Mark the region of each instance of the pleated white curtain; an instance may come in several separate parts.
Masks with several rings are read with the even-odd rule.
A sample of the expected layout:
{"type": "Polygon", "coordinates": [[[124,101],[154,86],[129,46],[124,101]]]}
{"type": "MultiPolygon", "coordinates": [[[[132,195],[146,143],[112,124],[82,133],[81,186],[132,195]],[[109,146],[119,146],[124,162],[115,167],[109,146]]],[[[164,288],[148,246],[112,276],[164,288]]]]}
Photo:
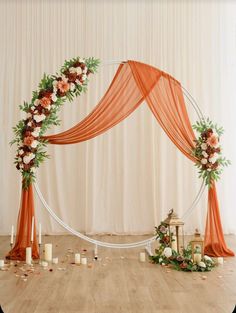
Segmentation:
{"type": "MultiPolygon", "coordinates": [[[[226,233],[236,232],[234,202],[234,186],[236,151],[234,140],[235,130],[236,40],[235,36],[236,22],[236,2],[230,1],[124,1],[120,0],[112,1],[68,1],[64,0],[42,1],[36,0],[12,1],[2,0],[0,4],[1,17],[0,24],[0,126],[1,130],[0,143],[0,160],[1,168],[0,185],[0,233],[5,234],[9,232],[11,224],[16,223],[19,202],[20,176],[13,164],[15,149],[9,147],[8,143],[12,138],[12,128],[20,118],[19,104],[30,99],[31,93],[37,86],[44,72],[55,73],[66,59],[79,55],[84,56],[94,56],[104,60],[116,60],[133,59],[151,64],[168,72],[179,80],[193,95],[207,116],[225,126],[226,131],[223,140],[224,153],[235,162],[223,175],[219,188],[223,226],[226,233]]],[[[105,134],[87,142],[70,146],[49,146],[48,151],[51,157],[40,169],[37,176],[39,185],[49,204],[60,217],[72,227],[88,233],[123,233],[136,234],[152,232],[154,225],[164,218],[169,209],[173,207],[181,216],[188,207],[196,194],[200,185],[195,168],[172,144],[160,128],[145,103],[127,119],[105,134]]],[[[79,98],[72,104],[66,104],[61,113],[61,126],[53,129],[52,133],[67,129],[88,114],[104,93],[116,70],[118,65],[102,65],[98,73],[91,78],[87,94],[79,98]]],[[[204,197],[186,223],[186,232],[192,232],[196,226],[203,231],[205,224],[206,198],[204,197]]],[[[64,232],[48,215],[37,200],[37,218],[43,225],[43,231],[47,233],[57,233],[64,232]]],[[[198,118],[187,101],[188,110],[193,122],[198,118]]]]}

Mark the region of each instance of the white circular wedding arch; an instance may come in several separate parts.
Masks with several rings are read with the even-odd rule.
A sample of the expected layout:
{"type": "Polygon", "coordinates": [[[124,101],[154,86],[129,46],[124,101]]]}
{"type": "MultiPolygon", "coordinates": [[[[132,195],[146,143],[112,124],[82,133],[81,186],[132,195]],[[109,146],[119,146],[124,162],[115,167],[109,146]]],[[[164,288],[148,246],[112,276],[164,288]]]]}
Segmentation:
{"type": "MultiPolygon", "coordinates": [[[[149,255],[152,255],[151,248],[151,244],[156,238],[156,236],[152,236],[152,237],[145,240],[140,241],[132,243],[112,243],[100,241],[89,237],[74,229],[60,219],[56,214],[50,207],[46,201],[38,185],[37,180],[34,184],[34,187],[39,198],[41,202],[47,211],[53,219],[65,229],[72,234],[82,239],[95,245],[95,255],[97,255],[97,248],[98,246],[110,248],[115,248],[120,249],[141,247],[145,246],[147,251],[149,255]]],[[[201,198],[205,189],[204,181],[202,181],[200,188],[193,202],[185,212],[181,218],[181,219],[185,220],[189,217],[201,198]]],[[[193,97],[188,91],[187,89],[182,86],[183,93],[189,102],[192,106],[199,119],[205,119],[202,112],[196,101],[193,97]]],[[[117,62],[119,61],[108,61],[101,64],[104,65],[108,65],[125,63],[125,61],[117,62]]]]}

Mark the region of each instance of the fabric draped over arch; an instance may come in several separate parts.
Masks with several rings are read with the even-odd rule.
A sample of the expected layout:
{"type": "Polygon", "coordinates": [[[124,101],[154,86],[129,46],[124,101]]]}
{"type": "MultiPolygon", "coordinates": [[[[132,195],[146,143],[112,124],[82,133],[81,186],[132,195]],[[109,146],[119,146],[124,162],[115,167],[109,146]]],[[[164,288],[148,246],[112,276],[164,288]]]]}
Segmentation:
{"type": "MultiPolygon", "coordinates": [[[[91,113],[80,122],[68,130],[55,135],[45,136],[50,144],[73,144],[85,141],[95,137],[103,133],[123,120],[128,116],[145,100],[150,109],[163,129],[171,140],[182,153],[192,161],[196,162],[195,158],[192,154],[195,136],[189,119],[180,83],[170,75],[158,69],[146,64],[134,61],[129,61],[120,65],[108,89],[105,94],[91,113]]],[[[234,256],[233,252],[227,248],[224,238],[220,217],[215,183],[208,192],[208,210],[206,222],[205,237],[205,254],[212,256],[234,256]]],[[[25,259],[25,247],[30,245],[30,239],[31,219],[34,215],[33,194],[32,185],[26,190],[22,189],[22,199],[19,213],[16,243],[12,250],[9,252],[8,257],[14,259],[25,259]]],[[[34,236],[33,255],[34,259],[38,257],[38,250],[35,231],[34,236]]]]}

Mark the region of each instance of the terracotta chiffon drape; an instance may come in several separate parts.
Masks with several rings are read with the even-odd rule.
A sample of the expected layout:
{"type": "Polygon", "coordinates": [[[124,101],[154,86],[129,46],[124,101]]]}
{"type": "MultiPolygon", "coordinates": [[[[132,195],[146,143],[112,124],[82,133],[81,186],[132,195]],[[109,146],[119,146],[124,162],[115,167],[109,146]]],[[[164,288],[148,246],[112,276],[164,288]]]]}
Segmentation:
{"type": "MultiPolygon", "coordinates": [[[[134,61],[130,61],[120,65],[109,88],[94,110],[78,124],[68,130],[58,134],[44,137],[52,144],[73,144],[88,140],[101,134],[125,119],[131,113],[145,100],[159,123],[168,136],[172,141],[184,155],[194,162],[196,161],[191,153],[194,143],[195,138],[188,115],[186,108],[181,86],[179,82],[169,75],[149,65],[134,61]]],[[[208,210],[205,235],[205,253],[212,256],[234,256],[233,252],[227,248],[224,238],[220,218],[215,184],[209,189],[208,206],[208,210]]],[[[19,247],[24,248],[27,240],[22,238],[25,233],[22,228],[28,229],[30,221],[29,217],[25,224],[25,216],[32,216],[34,208],[33,204],[32,185],[27,191],[23,191],[22,200],[19,216],[17,238],[16,244],[9,256],[15,258],[23,258],[25,253],[19,254],[20,250],[19,247]],[[32,212],[26,213],[27,210],[32,212]],[[28,203],[25,199],[29,199],[28,203]]],[[[37,247],[34,245],[33,249],[35,258],[38,254],[37,247]]]]}

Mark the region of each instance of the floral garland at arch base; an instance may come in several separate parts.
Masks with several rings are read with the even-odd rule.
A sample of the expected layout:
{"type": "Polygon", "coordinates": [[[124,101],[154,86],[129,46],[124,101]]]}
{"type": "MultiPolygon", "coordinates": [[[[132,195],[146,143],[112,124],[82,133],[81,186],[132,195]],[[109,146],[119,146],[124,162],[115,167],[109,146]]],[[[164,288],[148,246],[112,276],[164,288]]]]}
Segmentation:
{"type": "Polygon", "coordinates": [[[94,58],[83,59],[79,57],[70,60],[66,61],[60,70],[59,74],[53,75],[47,75],[45,74],[39,85],[39,90],[33,92],[33,95],[30,103],[25,102],[19,108],[27,114],[26,118],[19,121],[17,125],[13,128],[15,136],[11,144],[17,143],[17,151],[15,160],[16,168],[21,172],[23,179],[23,187],[26,189],[35,178],[35,171],[39,166],[48,156],[44,149],[47,143],[47,141],[41,138],[52,125],[60,125],[57,114],[63,104],[67,99],[71,102],[74,98],[87,90],[88,78],[89,75],[96,72],[100,61],[94,58]]]}
{"type": "Polygon", "coordinates": [[[191,245],[189,244],[185,250],[183,247],[182,255],[171,248],[171,242],[175,240],[173,240],[173,233],[168,234],[168,225],[163,222],[157,227],[155,227],[157,237],[155,238],[159,240],[159,248],[155,250],[156,255],[150,256],[150,260],[154,263],[160,264],[160,265],[172,268],[179,271],[192,272],[202,272],[211,271],[215,266],[215,262],[209,256],[205,255],[199,263],[195,263],[192,258],[192,254],[191,245]]]}

